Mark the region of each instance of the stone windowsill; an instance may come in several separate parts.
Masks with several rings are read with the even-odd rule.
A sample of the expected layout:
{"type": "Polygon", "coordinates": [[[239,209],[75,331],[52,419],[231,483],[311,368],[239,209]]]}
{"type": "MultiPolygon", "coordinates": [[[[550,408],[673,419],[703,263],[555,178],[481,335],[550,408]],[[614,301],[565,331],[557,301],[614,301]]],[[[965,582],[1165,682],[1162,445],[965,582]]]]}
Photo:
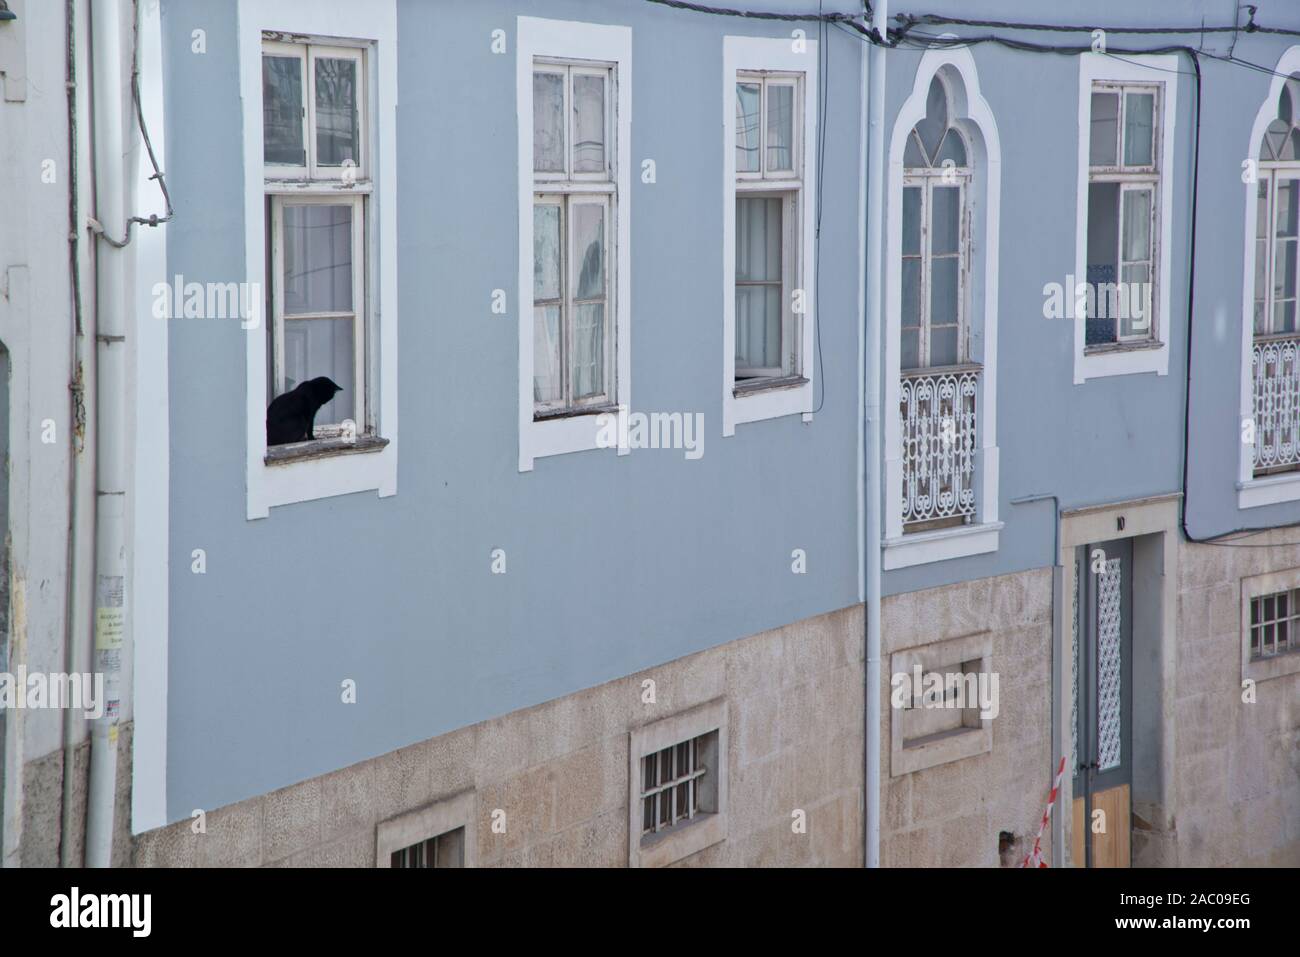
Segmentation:
{"type": "Polygon", "coordinates": [[[390,442],[386,439],[374,436],[359,436],[354,439],[337,438],[319,439],[312,441],[285,444],[268,447],[263,462],[269,466],[285,465],[303,461],[360,453],[378,452],[385,448],[390,442]]]}

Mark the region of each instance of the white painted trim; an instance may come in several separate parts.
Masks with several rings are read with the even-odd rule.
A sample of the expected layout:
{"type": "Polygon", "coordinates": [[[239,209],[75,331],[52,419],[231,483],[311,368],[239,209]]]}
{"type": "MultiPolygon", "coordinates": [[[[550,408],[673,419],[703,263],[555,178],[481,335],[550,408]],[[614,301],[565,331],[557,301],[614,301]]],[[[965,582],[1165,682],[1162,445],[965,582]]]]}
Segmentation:
{"type": "MultiPolygon", "coordinates": [[[[1238,509],[1244,509],[1300,500],[1300,472],[1294,472],[1237,482],[1238,509]]],[[[1248,450],[1253,447],[1246,445],[1248,450]]]]}
{"type": "MultiPolygon", "coordinates": [[[[722,312],[723,354],[723,436],[734,435],[736,424],[798,414],[807,422],[812,421],[816,366],[814,361],[816,313],[815,288],[815,206],[817,194],[816,128],[819,91],[817,42],[808,38],[797,53],[790,38],[725,36],[723,42],[722,100],[723,128],[723,308],[722,312]],[[776,71],[803,74],[803,172],[800,199],[801,243],[794,288],[805,290],[805,308],[800,331],[800,373],[807,381],[799,386],[756,391],[737,397],[735,393],[734,319],[735,315],[735,84],[738,71],[776,71]]],[[[780,188],[784,181],[774,181],[773,188],[780,188]]]]}
{"type": "MultiPolygon", "coordinates": [[[[1000,135],[990,106],[981,94],[975,61],[969,50],[958,48],[928,49],[918,65],[913,89],[896,118],[889,146],[886,239],[886,310],[884,318],[884,488],[902,490],[902,427],[899,414],[901,357],[900,353],[903,159],[907,136],[925,113],[930,82],[941,69],[955,73],[961,84],[953,84],[952,95],[955,122],[961,126],[973,153],[971,211],[983,213],[985,234],[978,240],[971,236],[982,262],[972,263],[971,276],[979,275],[984,294],[978,313],[980,336],[972,336],[972,359],[982,365],[977,403],[977,524],[970,528],[990,530],[998,527],[999,452],[997,442],[998,299],[1001,156],[1000,135]]],[[[997,533],[975,538],[982,543],[971,552],[953,545],[945,548],[903,548],[902,508],[897,503],[884,509],[885,569],[997,550],[997,533]]],[[[961,540],[964,529],[943,532],[943,536],[961,540]]],[[[898,500],[892,493],[886,495],[886,503],[898,500]]]]}
{"type": "MultiPolygon", "coordinates": [[[[535,458],[600,448],[601,418],[598,413],[535,421],[533,394],[533,316],[532,311],[533,255],[533,142],[532,69],[534,57],[593,60],[614,64],[617,107],[615,142],[616,224],[615,280],[616,406],[630,408],[631,351],[630,240],[631,188],[632,31],[630,27],[519,16],[517,20],[516,61],[519,238],[518,255],[518,384],[519,472],[532,471],[535,458]]],[[[616,454],[627,454],[627,449],[616,449],[616,454]]]]}
{"type": "Polygon", "coordinates": [[[996,552],[999,546],[999,535],[1004,523],[995,522],[979,525],[969,525],[927,532],[914,533],[883,541],[883,568],[890,570],[975,555],[996,552]]]}
{"type": "MultiPolygon", "coordinates": [[[[1175,55],[1127,56],[1121,58],[1087,52],[1079,57],[1079,102],[1078,173],[1076,203],[1076,249],[1073,275],[1076,283],[1086,282],[1087,242],[1087,219],[1092,83],[1098,81],[1158,83],[1162,86],[1160,167],[1159,171],[1160,213],[1157,332],[1161,344],[1145,349],[1085,354],[1085,315],[1074,316],[1074,384],[1081,384],[1092,378],[1147,373],[1167,375],[1171,340],[1178,329],[1170,313],[1171,300],[1175,135],[1177,108],[1177,78],[1180,59],[1175,55]]],[[[1067,290],[1067,297],[1072,298],[1074,290],[1067,290]]]]}
{"type": "MultiPolygon", "coordinates": [[[[135,835],[166,824],[169,573],[169,434],[168,321],[151,317],[154,284],[167,281],[166,225],[155,228],[137,227],[135,246],[134,398],[130,403],[135,415],[130,502],[132,517],[131,583],[132,697],[132,750],[131,830],[135,835]]],[[[159,6],[144,4],[140,11],[141,103],[160,168],[167,170],[161,27],[159,6]]],[[[148,178],[153,173],[139,142],[136,195],[142,205],[140,215],[166,211],[156,184],[148,178]]]]}
{"type": "Polygon", "coordinates": [[[371,42],[368,91],[371,141],[368,145],[374,186],[368,205],[368,321],[377,338],[377,364],[376,406],[372,413],[377,433],[389,442],[382,450],[267,466],[265,460],[266,368],[267,348],[263,309],[259,308],[258,325],[246,330],[246,447],[247,519],[266,518],[271,507],[375,489],[380,497],[396,495],[398,440],[398,334],[396,258],[397,180],[396,176],[397,24],[395,0],[359,5],[342,0],[239,0],[239,50],[243,115],[246,278],[266,290],[263,141],[261,101],[262,30],[272,30],[371,42]]]}
{"type": "MultiPolygon", "coordinates": [[[[1241,342],[1239,404],[1241,423],[1254,418],[1253,377],[1253,300],[1257,219],[1256,182],[1243,183],[1245,211],[1243,239],[1244,243],[1242,281],[1241,342]]],[[[1238,509],[1244,509],[1300,499],[1300,474],[1258,479],[1253,478],[1254,444],[1241,443],[1241,432],[1235,431],[1234,440],[1239,447],[1238,492],[1238,509]]],[[[1287,76],[1300,70],[1300,44],[1288,48],[1279,58],[1269,85],[1268,95],[1257,111],[1244,159],[1257,161],[1267,125],[1276,117],[1277,103],[1287,76]]]]}

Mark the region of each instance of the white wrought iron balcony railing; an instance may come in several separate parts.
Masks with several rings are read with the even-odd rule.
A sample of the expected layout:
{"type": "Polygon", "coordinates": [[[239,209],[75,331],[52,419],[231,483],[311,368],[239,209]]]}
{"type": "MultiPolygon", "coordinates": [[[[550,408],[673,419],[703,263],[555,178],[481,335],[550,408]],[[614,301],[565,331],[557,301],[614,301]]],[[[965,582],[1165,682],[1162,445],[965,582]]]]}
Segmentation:
{"type": "Polygon", "coordinates": [[[1300,464],[1300,336],[1292,334],[1285,336],[1256,337],[1253,348],[1254,438],[1253,469],[1256,476],[1296,469],[1300,464]]]}
{"type": "Polygon", "coordinates": [[[901,373],[900,408],[902,426],[903,526],[906,533],[973,522],[976,509],[974,484],[976,448],[976,402],[981,366],[973,365],[911,370],[901,373]]]}

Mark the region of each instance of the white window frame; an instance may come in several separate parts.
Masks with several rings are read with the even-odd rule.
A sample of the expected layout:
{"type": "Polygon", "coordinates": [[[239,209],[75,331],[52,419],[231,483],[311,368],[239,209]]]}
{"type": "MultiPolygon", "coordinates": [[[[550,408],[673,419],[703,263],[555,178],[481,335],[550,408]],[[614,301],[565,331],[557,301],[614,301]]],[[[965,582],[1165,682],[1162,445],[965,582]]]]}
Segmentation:
{"type": "MultiPolygon", "coordinates": [[[[273,347],[272,364],[273,392],[277,395],[286,392],[285,318],[292,322],[351,317],[353,321],[354,369],[353,421],[358,435],[374,433],[368,413],[368,388],[366,372],[367,329],[365,269],[366,253],[364,212],[365,208],[362,196],[275,193],[269,196],[272,240],[271,314],[273,347]],[[325,205],[350,207],[352,212],[352,288],[354,297],[353,310],[345,313],[323,313],[286,316],[284,312],[284,262],[283,211],[285,206],[325,205]]],[[[314,432],[317,439],[337,438],[343,434],[343,423],[316,422],[314,432]]]]}
{"type": "Polygon", "coordinates": [[[361,145],[351,178],[362,181],[369,178],[366,143],[368,143],[367,116],[368,77],[364,47],[353,45],[335,46],[328,42],[287,42],[267,39],[263,45],[263,53],[283,57],[298,56],[302,65],[304,106],[302,123],[306,162],[303,167],[284,164],[264,164],[264,178],[269,181],[343,180],[346,166],[321,166],[317,160],[315,75],[316,59],[352,59],[357,65],[358,140],[361,145]]]}
{"type": "MultiPolygon", "coordinates": [[[[934,188],[959,188],[958,289],[957,313],[958,343],[957,368],[970,364],[970,309],[969,304],[971,276],[970,220],[971,172],[969,165],[946,170],[941,168],[922,171],[916,168],[907,168],[903,178],[903,188],[921,189],[920,221],[919,225],[921,248],[917,256],[921,263],[920,320],[918,340],[918,369],[941,369],[951,366],[933,366],[929,361],[932,334],[930,288],[933,269],[931,208],[934,188]]],[[[969,158],[969,144],[964,144],[969,158]]]]}
{"type": "MultiPolygon", "coordinates": [[[[1254,419],[1253,360],[1254,334],[1254,281],[1258,219],[1256,182],[1244,183],[1244,234],[1240,364],[1239,423],[1245,423],[1254,419]]],[[[1254,445],[1242,442],[1242,432],[1238,428],[1231,435],[1239,450],[1239,465],[1236,485],[1238,510],[1300,500],[1300,471],[1254,477],[1254,445]]],[[[1268,93],[1257,111],[1245,157],[1261,168],[1259,157],[1265,132],[1271,120],[1276,118],[1279,99],[1287,76],[1300,71],[1300,44],[1289,48],[1280,56],[1269,84],[1268,93]]],[[[1270,211],[1275,197],[1269,196],[1270,211]]]]}
{"type": "Polygon", "coordinates": [[[1300,587],[1300,567],[1244,578],[1241,582],[1240,615],[1241,624],[1239,638],[1241,657],[1241,680],[1261,681],[1300,673],[1300,651],[1293,650],[1267,657],[1255,658],[1251,657],[1251,603],[1253,599],[1284,592],[1292,592],[1300,587]]]}
{"type": "Polygon", "coordinates": [[[678,714],[661,719],[631,731],[629,737],[629,775],[628,842],[630,867],[662,867],[683,859],[726,839],[728,831],[728,782],[729,772],[728,707],[725,698],[719,698],[678,714]],[[641,766],[644,756],[717,731],[717,767],[705,770],[716,775],[717,813],[698,814],[694,819],[646,838],[642,832],[643,815],[641,766]]]}
{"type": "Polygon", "coordinates": [[[885,488],[903,489],[902,424],[900,420],[901,370],[902,190],[907,177],[904,156],[909,135],[926,113],[930,83],[942,69],[946,80],[960,80],[965,96],[955,97],[949,90],[950,124],[961,126],[968,154],[966,169],[971,172],[964,206],[971,217],[970,241],[980,253],[981,281],[975,281],[973,260],[968,267],[969,288],[983,290],[982,300],[966,296],[968,361],[981,365],[976,403],[976,511],[973,523],[904,534],[901,506],[885,509],[882,566],[890,570],[997,551],[1003,523],[998,519],[999,451],[997,441],[998,297],[1001,146],[999,132],[991,108],[982,95],[974,59],[969,50],[949,47],[929,49],[920,58],[912,91],[898,111],[889,145],[886,238],[884,409],[893,411],[883,416],[885,488]],[[981,323],[978,338],[969,331],[977,315],[981,323]],[[973,234],[977,223],[983,223],[982,235],[973,234]],[[971,131],[978,130],[979,143],[971,131]]]}
{"type": "Polygon", "coordinates": [[[805,422],[812,422],[815,384],[814,340],[815,328],[815,227],[818,64],[816,40],[806,40],[798,53],[789,39],[725,36],[723,46],[723,436],[734,436],[736,424],[800,414],[805,422]],[[735,277],[736,233],[735,211],[737,195],[773,190],[785,197],[783,214],[788,233],[783,247],[783,351],[792,354],[793,374],[774,375],[770,386],[753,377],[738,388],[735,365],[735,277]],[[765,126],[767,84],[795,82],[795,160],[792,171],[766,173],[766,146],[760,134],[760,168],[757,173],[736,171],[736,85],[755,77],[766,79],[760,98],[761,129],[765,126]],[[795,315],[792,306],[793,290],[803,290],[804,314],[795,315]]]}
{"type": "MultiPolygon", "coordinates": [[[[265,423],[269,401],[268,334],[262,323],[275,321],[259,312],[257,325],[246,330],[246,518],[266,518],[273,507],[373,489],[382,497],[396,494],[398,433],[397,402],[396,159],[397,21],[395,0],[382,0],[355,8],[320,4],[310,0],[239,0],[240,85],[243,102],[245,269],[247,280],[260,290],[269,290],[267,235],[267,197],[271,194],[307,194],[333,197],[338,203],[349,197],[365,197],[364,301],[355,304],[365,310],[369,336],[356,347],[365,353],[364,382],[368,383],[368,397],[357,405],[366,410],[366,420],[357,420],[359,434],[371,428],[373,441],[344,448],[318,447],[322,453],[267,462],[265,423]],[[356,171],[344,178],[343,167],[323,169],[318,177],[284,178],[287,167],[266,167],[263,156],[262,57],[265,44],[282,42],[276,36],[319,38],[320,50],[357,55],[364,66],[358,85],[362,155],[356,171]]],[[[309,129],[309,150],[316,148],[309,129]]],[[[314,108],[314,96],[304,93],[314,108]]]]}
{"type": "MultiPolygon", "coordinates": [[[[1074,385],[1082,384],[1092,378],[1149,373],[1167,376],[1171,341],[1178,329],[1171,317],[1171,264],[1174,182],[1174,167],[1179,61],[1176,55],[1142,55],[1120,58],[1088,52],[1079,57],[1078,179],[1076,201],[1076,247],[1074,269],[1071,276],[1076,288],[1066,290],[1067,298],[1074,302],[1077,290],[1087,281],[1088,187],[1095,177],[1090,163],[1091,99],[1095,87],[1157,86],[1159,90],[1154,120],[1159,130],[1154,137],[1155,167],[1119,167],[1095,174],[1097,181],[1156,181],[1153,203],[1154,294],[1151,298],[1152,333],[1101,347],[1085,346],[1086,313],[1078,309],[1074,318],[1074,385]]],[[[1122,113],[1118,138],[1122,150],[1122,113]]],[[[1122,207],[1119,228],[1122,232],[1122,207]]]]}
{"type": "MultiPolygon", "coordinates": [[[[523,17],[517,17],[516,76],[518,147],[519,270],[517,291],[519,344],[518,383],[519,472],[532,471],[536,458],[600,448],[602,428],[601,410],[631,406],[630,320],[631,72],[632,33],[629,27],[523,17]],[[534,400],[533,309],[533,206],[536,193],[606,193],[611,210],[606,219],[609,253],[606,260],[607,291],[613,314],[608,321],[614,347],[607,353],[615,390],[598,404],[571,414],[537,417],[534,400]],[[534,68],[549,62],[578,69],[611,70],[612,95],[607,95],[607,157],[612,171],[612,189],[604,185],[605,174],[570,173],[568,181],[533,172],[533,105],[532,88],[534,68]]],[[[566,108],[566,169],[571,161],[572,118],[566,108]]],[[[615,454],[627,454],[628,450],[620,447],[615,454]]]]}
{"type": "Polygon", "coordinates": [[[460,828],[465,829],[463,867],[468,868],[478,866],[477,841],[478,832],[476,792],[469,790],[379,823],[376,828],[376,868],[392,868],[391,856],[395,852],[460,828]]]}

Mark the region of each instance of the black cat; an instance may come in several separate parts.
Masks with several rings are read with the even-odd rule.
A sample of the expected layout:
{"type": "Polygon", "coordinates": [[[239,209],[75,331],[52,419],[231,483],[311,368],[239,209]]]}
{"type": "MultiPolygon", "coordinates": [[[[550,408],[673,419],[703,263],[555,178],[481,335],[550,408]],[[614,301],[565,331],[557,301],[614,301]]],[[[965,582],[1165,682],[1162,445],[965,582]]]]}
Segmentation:
{"type": "Polygon", "coordinates": [[[320,408],[331,400],[337,392],[344,390],[328,377],[318,377],[301,383],[292,390],[274,399],[268,408],[266,424],[268,446],[305,441],[314,439],[314,419],[320,408]]]}

